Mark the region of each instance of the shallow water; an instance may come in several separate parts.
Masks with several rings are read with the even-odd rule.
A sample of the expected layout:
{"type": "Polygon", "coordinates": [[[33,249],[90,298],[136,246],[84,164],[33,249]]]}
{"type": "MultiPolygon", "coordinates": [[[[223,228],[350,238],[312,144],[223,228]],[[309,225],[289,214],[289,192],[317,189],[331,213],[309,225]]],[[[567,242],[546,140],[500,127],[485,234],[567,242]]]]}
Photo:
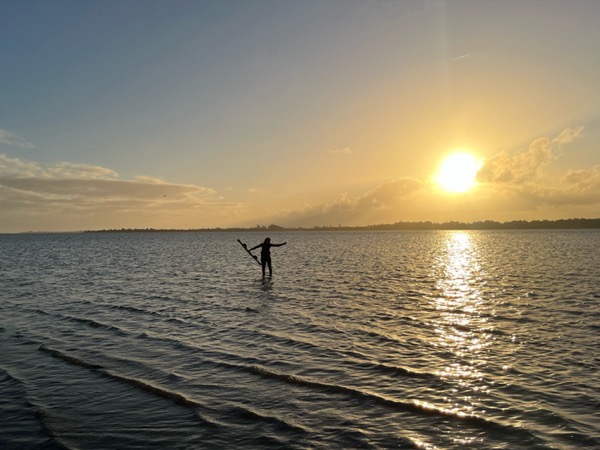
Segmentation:
{"type": "Polygon", "coordinates": [[[259,267],[236,242],[237,237],[254,246],[267,236],[260,233],[146,233],[1,235],[0,244],[0,448],[138,449],[239,448],[600,448],[600,230],[549,231],[272,233],[273,242],[287,241],[287,246],[273,249],[274,277],[263,282],[259,267]]]}

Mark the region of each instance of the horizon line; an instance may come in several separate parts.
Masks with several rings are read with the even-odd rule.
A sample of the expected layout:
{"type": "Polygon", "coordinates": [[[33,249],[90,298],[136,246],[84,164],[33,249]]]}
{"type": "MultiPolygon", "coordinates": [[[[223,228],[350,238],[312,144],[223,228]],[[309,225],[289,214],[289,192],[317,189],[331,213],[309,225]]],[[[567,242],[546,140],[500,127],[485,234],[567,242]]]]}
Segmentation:
{"type": "Polygon", "coordinates": [[[425,231],[466,230],[523,229],[600,229],[600,218],[570,218],[566,219],[546,219],[524,220],[518,219],[507,221],[482,220],[469,222],[455,221],[436,222],[430,221],[401,221],[397,222],[365,225],[330,225],[306,227],[292,226],[285,227],[274,224],[268,226],[260,225],[253,227],[223,227],[201,228],[120,228],[98,229],[63,231],[34,231],[0,232],[0,235],[25,234],[53,234],[119,232],[228,232],[262,232],[267,231],[271,232],[316,231],[398,231],[407,230],[425,231]]]}

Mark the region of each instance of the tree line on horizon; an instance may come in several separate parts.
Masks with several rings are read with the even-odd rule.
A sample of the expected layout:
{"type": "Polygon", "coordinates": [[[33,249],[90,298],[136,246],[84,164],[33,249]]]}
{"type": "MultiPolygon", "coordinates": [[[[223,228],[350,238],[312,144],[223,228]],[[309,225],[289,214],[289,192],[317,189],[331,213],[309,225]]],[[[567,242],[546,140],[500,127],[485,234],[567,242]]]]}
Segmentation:
{"type": "Polygon", "coordinates": [[[471,222],[464,222],[454,221],[437,223],[429,221],[409,222],[398,222],[390,224],[381,224],[361,226],[315,226],[310,228],[300,227],[284,227],[273,224],[268,226],[258,225],[252,228],[237,227],[229,228],[171,229],[139,228],[129,228],[94,230],[85,230],[89,233],[100,232],[134,232],[199,231],[258,231],[262,232],[293,231],[358,231],[431,230],[499,230],[522,229],[600,229],[600,218],[594,219],[575,218],[571,219],[547,220],[535,220],[531,221],[519,220],[500,222],[490,220],[471,222]]]}

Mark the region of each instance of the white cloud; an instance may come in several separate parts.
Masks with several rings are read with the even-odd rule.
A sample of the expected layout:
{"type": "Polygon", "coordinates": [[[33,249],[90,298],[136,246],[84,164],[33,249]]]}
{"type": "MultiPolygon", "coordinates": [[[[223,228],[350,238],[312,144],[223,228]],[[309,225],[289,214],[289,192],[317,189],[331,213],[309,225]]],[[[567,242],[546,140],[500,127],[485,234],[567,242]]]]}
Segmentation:
{"type": "Polygon", "coordinates": [[[18,147],[25,148],[34,148],[34,146],[22,137],[15,134],[7,130],[0,129],[0,145],[5,145],[18,147]]]}
{"type": "Polygon", "coordinates": [[[191,185],[184,185],[164,183],[162,184],[134,181],[110,179],[92,179],[46,178],[0,177],[0,185],[20,191],[34,193],[41,196],[47,195],[58,195],[72,199],[80,198],[91,199],[108,199],[161,200],[166,195],[176,199],[186,199],[215,193],[212,189],[191,185]]]}
{"type": "Polygon", "coordinates": [[[41,165],[37,163],[28,161],[24,161],[18,158],[12,158],[4,154],[0,153],[0,176],[23,176],[25,177],[40,176],[43,172],[41,165]]]}
{"type": "Polygon", "coordinates": [[[51,166],[45,167],[38,163],[24,160],[19,158],[13,158],[0,153],[0,177],[6,176],[20,178],[68,179],[117,179],[118,175],[115,171],[99,166],[66,162],[61,162],[51,166]]]}
{"type": "Polygon", "coordinates": [[[51,230],[66,230],[90,228],[153,227],[192,228],[221,225],[223,221],[236,215],[240,205],[220,200],[213,189],[197,185],[169,183],[155,178],[141,176],[130,180],[121,179],[115,171],[101,166],[64,162],[49,166],[0,154],[0,209],[3,213],[0,219],[0,231],[19,231],[24,229],[51,230]]]}
{"type": "Polygon", "coordinates": [[[553,139],[553,143],[554,142],[560,145],[564,144],[568,144],[573,142],[581,137],[584,127],[585,126],[580,126],[575,128],[565,128],[558,136],[553,139]]]}
{"type": "Polygon", "coordinates": [[[466,58],[468,58],[472,55],[468,54],[463,54],[465,55],[460,56],[450,59],[450,62],[452,62],[460,60],[466,58]]]}
{"type": "Polygon", "coordinates": [[[118,175],[115,171],[103,167],[86,164],[78,164],[66,162],[61,162],[45,170],[45,176],[50,178],[67,179],[116,179],[118,175]]]}

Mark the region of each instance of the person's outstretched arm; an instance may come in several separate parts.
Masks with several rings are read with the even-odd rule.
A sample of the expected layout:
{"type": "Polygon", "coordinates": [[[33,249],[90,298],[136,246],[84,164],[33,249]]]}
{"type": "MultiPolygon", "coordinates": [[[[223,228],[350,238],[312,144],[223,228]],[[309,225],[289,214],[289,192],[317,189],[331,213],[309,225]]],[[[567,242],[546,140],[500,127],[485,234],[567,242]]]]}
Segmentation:
{"type": "Polygon", "coordinates": [[[262,243],[254,247],[249,249],[249,251],[251,251],[258,248],[262,246],[262,243]]]}
{"type": "Polygon", "coordinates": [[[277,247],[281,246],[286,245],[286,242],[279,244],[272,244],[272,246],[277,247]]]}

